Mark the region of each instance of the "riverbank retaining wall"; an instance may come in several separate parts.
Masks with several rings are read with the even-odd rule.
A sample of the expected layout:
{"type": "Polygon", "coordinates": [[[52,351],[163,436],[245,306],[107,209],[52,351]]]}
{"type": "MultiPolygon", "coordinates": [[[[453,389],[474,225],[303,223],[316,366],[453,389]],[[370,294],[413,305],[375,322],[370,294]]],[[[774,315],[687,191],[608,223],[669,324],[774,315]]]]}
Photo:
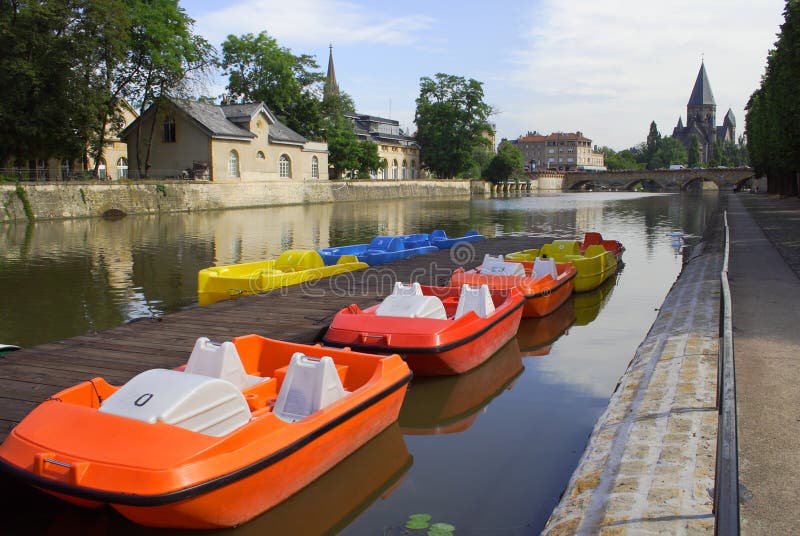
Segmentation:
{"type": "Polygon", "coordinates": [[[367,201],[385,199],[471,196],[471,182],[458,180],[446,181],[408,181],[331,182],[327,181],[298,183],[285,181],[221,183],[184,182],[88,183],[44,183],[0,184],[0,222],[90,217],[96,217],[114,211],[130,214],[148,214],[164,212],[196,211],[344,201],[367,201]]]}
{"type": "Polygon", "coordinates": [[[714,534],[713,500],[717,422],[716,395],[720,285],[719,278],[723,259],[721,218],[716,216],[705,233],[703,241],[694,251],[660,309],[657,318],[619,382],[606,410],[595,425],[586,449],[543,533],[548,536],[582,534],[714,534]]]}

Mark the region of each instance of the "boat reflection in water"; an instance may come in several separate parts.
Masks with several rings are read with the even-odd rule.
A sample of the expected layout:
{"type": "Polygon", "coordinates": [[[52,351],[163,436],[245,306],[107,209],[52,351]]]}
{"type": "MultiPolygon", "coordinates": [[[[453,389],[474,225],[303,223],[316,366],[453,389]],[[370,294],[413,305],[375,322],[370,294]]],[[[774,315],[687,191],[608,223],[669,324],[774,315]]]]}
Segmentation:
{"type": "MultiPolygon", "coordinates": [[[[393,492],[414,462],[406,447],[399,425],[395,422],[325,474],[293,496],[261,515],[235,529],[202,531],[206,535],[234,533],[238,535],[275,534],[337,534],[379,498],[386,498],[393,492]]],[[[0,491],[4,499],[0,504],[0,513],[10,534],[34,534],[56,532],[63,534],[96,534],[151,535],[155,530],[130,522],[110,508],[91,510],[76,507],[0,475],[0,491]]],[[[158,529],[157,534],[187,534],[181,530],[158,529]]]]}
{"type": "Polygon", "coordinates": [[[445,377],[415,377],[409,386],[400,412],[399,423],[403,433],[411,435],[425,435],[458,433],[468,429],[473,423],[482,409],[505,390],[511,388],[524,369],[516,337],[512,339],[479,367],[464,374],[445,377]]]}
{"type": "Polygon", "coordinates": [[[617,278],[619,277],[619,271],[615,275],[606,280],[601,286],[592,291],[573,295],[573,304],[575,315],[575,325],[579,326],[583,326],[587,325],[596,319],[599,313],[608,301],[616,285],[617,278]]]}
{"type": "Polygon", "coordinates": [[[572,299],[568,299],[564,304],[551,314],[538,318],[522,318],[516,337],[520,347],[522,357],[547,356],[550,352],[551,347],[559,338],[565,334],[575,321],[575,313],[572,299]]]}

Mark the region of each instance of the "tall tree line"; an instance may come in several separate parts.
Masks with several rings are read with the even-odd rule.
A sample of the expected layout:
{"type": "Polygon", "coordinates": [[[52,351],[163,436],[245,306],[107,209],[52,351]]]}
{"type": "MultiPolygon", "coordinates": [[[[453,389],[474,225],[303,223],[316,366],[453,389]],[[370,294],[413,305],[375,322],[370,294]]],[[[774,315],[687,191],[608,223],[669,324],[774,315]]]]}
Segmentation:
{"type": "Polygon", "coordinates": [[[775,48],[768,53],[766,69],[759,88],[752,94],[746,107],[746,132],[751,162],[757,175],[767,177],[768,192],[784,195],[798,195],[800,190],[800,101],[795,93],[800,85],[800,0],[787,0],[784,9],[784,22],[781,26],[775,48]]]}
{"type": "Polygon", "coordinates": [[[118,102],[124,98],[142,111],[166,94],[177,95],[190,92],[193,82],[199,82],[215,58],[213,47],[203,38],[194,34],[193,22],[179,5],[178,0],[1,0],[0,9],[0,83],[4,95],[0,102],[0,164],[11,158],[28,161],[51,158],[80,159],[89,151],[98,165],[109,132],[121,126],[118,102]]]}

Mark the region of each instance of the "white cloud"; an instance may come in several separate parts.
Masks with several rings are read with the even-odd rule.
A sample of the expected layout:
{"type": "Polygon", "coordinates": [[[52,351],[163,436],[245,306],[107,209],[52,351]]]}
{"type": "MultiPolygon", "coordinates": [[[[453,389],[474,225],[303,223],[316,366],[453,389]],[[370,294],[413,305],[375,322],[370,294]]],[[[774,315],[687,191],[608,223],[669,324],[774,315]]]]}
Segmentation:
{"type": "Polygon", "coordinates": [[[653,2],[630,0],[567,3],[548,0],[527,12],[529,30],[520,37],[517,49],[510,52],[504,67],[508,72],[497,88],[506,102],[500,107],[511,112],[497,119],[502,135],[512,138],[527,131],[581,130],[599,144],[623,148],[644,140],[650,120],[656,121],[662,133],[670,135],[679,115],[683,115],[703,54],[717,104],[718,124],[730,105],[738,120],[738,132],[743,131],[745,103],[750,94],[758,86],[768,50],[782,21],[783,0],[763,0],[759,2],[722,0],[653,2]]]}
{"type": "Polygon", "coordinates": [[[280,42],[302,43],[306,45],[318,45],[333,42],[337,44],[410,44],[422,42],[422,32],[432,26],[433,19],[425,15],[409,14],[393,15],[391,10],[368,9],[353,2],[342,0],[296,0],[289,2],[282,0],[243,0],[226,5],[222,8],[197,17],[197,30],[214,44],[219,44],[230,34],[258,33],[265,30],[280,42]]]}

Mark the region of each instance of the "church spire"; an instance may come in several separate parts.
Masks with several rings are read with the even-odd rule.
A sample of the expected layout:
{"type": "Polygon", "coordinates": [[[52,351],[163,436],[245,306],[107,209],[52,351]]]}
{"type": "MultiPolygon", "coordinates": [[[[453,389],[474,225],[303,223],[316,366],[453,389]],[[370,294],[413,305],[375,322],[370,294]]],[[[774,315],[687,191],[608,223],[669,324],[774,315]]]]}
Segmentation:
{"type": "Polygon", "coordinates": [[[689,106],[702,105],[715,105],[715,102],[703,61],[702,63],[693,89],[688,104],[689,106]]]}
{"type": "Polygon", "coordinates": [[[335,95],[339,95],[339,89],[335,73],[332,51],[332,42],[329,46],[329,59],[324,91],[325,96],[335,95]]]}

